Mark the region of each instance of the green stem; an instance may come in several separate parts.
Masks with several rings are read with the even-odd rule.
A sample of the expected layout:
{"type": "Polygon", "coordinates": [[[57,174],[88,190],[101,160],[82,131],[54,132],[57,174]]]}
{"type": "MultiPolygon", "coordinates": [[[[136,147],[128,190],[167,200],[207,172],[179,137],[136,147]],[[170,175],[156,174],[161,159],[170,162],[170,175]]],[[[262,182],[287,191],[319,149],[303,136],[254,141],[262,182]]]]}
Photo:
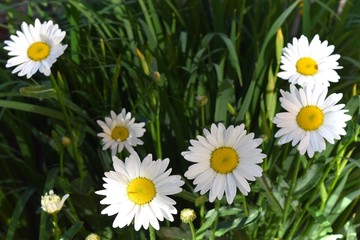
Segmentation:
{"type": "Polygon", "coordinates": [[[160,102],[157,103],[156,121],[156,127],[157,149],[157,154],[158,158],[162,159],[162,153],[161,140],[161,136],[160,119],[160,102]]]}
{"type": "Polygon", "coordinates": [[[150,130],[151,136],[153,140],[154,146],[156,150],[156,154],[159,154],[157,153],[158,145],[157,134],[156,121],[152,115],[151,117],[150,126],[150,130]]]}
{"type": "Polygon", "coordinates": [[[205,204],[203,203],[201,203],[200,208],[199,215],[200,213],[200,224],[201,226],[204,222],[205,214],[205,204]]]}
{"type": "Polygon", "coordinates": [[[250,216],[249,215],[249,212],[246,199],[245,195],[242,194],[243,204],[244,212],[246,217],[250,216]]]}
{"type": "MultiPolygon", "coordinates": [[[[81,221],[78,215],[76,210],[79,208],[75,208],[74,204],[72,203],[72,199],[70,196],[66,201],[67,206],[69,206],[71,211],[71,214],[67,214],[67,216],[71,223],[74,224],[77,222],[81,221]]],[[[80,230],[80,233],[81,231],[84,235],[86,233],[85,228],[82,226],[80,230]]]]}
{"type": "Polygon", "coordinates": [[[262,183],[263,187],[263,188],[267,194],[267,196],[271,201],[274,205],[275,203],[279,209],[282,209],[282,207],[278,201],[275,197],[273,193],[273,191],[271,187],[264,176],[263,174],[259,179],[258,177],[258,181],[262,183]]]}
{"type": "Polygon", "coordinates": [[[60,152],[60,175],[62,179],[64,176],[64,148],[63,146],[60,152]]]}
{"type": "Polygon", "coordinates": [[[60,229],[58,225],[58,220],[57,213],[53,213],[55,214],[52,214],[53,223],[54,235],[54,239],[56,240],[60,240],[60,229]]]}
{"type": "Polygon", "coordinates": [[[205,106],[203,105],[201,105],[201,122],[202,128],[205,128],[205,106]]]}
{"type": "Polygon", "coordinates": [[[156,240],[156,237],[155,230],[150,224],[149,226],[150,240],[156,240]]]}
{"type": "Polygon", "coordinates": [[[281,162],[285,162],[287,157],[288,157],[289,150],[289,146],[290,144],[289,143],[285,145],[285,152],[284,150],[282,157],[283,155],[282,160],[281,162]]]}
{"type": "Polygon", "coordinates": [[[210,236],[210,240],[214,240],[215,238],[215,234],[217,227],[219,215],[220,202],[217,198],[215,201],[215,204],[216,218],[212,225],[212,230],[210,236]]]}
{"type": "Polygon", "coordinates": [[[289,216],[290,205],[291,207],[292,196],[296,186],[298,173],[300,168],[301,158],[300,154],[298,152],[295,162],[295,167],[293,176],[289,190],[287,197],[285,201],[285,204],[282,218],[282,222],[279,228],[279,237],[281,237],[284,233],[285,223],[286,225],[288,214],[289,216]]]}
{"type": "MultiPolygon", "coordinates": [[[[348,162],[348,160],[346,159],[350,158],[351,154],[352,154],[353,150],[350,150],[348,154],[345,157],[345,159],[342,158],[344,158],[345,150],[347,148],[343,148],[341,152],[337,155],[336,164],[336,168],[335,177],[329,188],[327,192],[328,196],[330,196],[336,186],[337,183],[341,174],[345,167],[348,162]]],[[[327,202],[328,201],[324,201],[321,206],[320,209],[322,210],[324,209],[327,202]]]]}
{"type": "MultiPolygon", "coordinates": [[[[242,195],[243,202],[243,206],[244,212],[246,219],[249,215],[249,209],[247,204],[246,197],[245,195],[242,195]]],[[[252,239],[251,229],[247,228],[246,228],[245,232],[246,231],[247,238],[248,240],[252,240],[253,238],[252,239]]]]}
{"type": "MultiPolygon", "coordinates": [[[[343,161],[341,161],[341,160],[343,156],[341,156],[341,158],[339,160],[340,163],[338,164],[336,164],[336,168],[335,177],[330,186],[327,192],[329,196],[333,191],[334,189],[335,188],[340,176],[348,161],[347,159],[343,159],[343,161]]],[[[321,205],[321,210],[323,210],[325,206],[326,202],[323,202],[322,207],[321,205]]]]}
{"type": "Polygon", "coordinates": [[[195,228],[194,227],[193,222],[189,222],[190,231],[191,231],[192,240],[196,240],[195,228]]]}
{"type": "Polygon", "coordinates": [[[130,228],[130,238],[131,240],[135,240],[135,229],[134,228],[130,228]]]}
{"type": "MultiPolygon", "coordinates": [[[[317,191],[323,182],[324,182],[332,168],[335,162],[338,162],[337,158],[338,159],[343,157],[344,153],[349,145],[356,138],[354,137],[348,141],[340,150],[339,153],[333,161],[328,164],[321,178],[318,182],[315,188],[305,206],[300,216],[293,225],[290,232],[289,231],[288,239],[292,239],[293,236],[301,223],[302,220],[307,212],[307,210],[319,194],[319,191],[317,191]]],[[[325,206],[326,201],[322,202],[320,209],[321,208],[322,210],[325,206]]],[[[335,179],[334,180],[332,184],[333,185],[334,185],[335,179]]],[[[346,161],[348,160],[344,160],[344,162],[346,161]]],[[[350,157],[350,156],[351,155],[347,156],[350,157]]]]}
{"type": "Polygon", "coordinates": [[[67,112],[65,105],[64,100],[61,94],[61,92],[57,84],[55,77],[51,74],[50,77],[52,85],[55,90],[63,115],[66,128],[69,134],[71,140],[71,144],[70,144],[76,161],[80,176],[82,177],[85,175],[84,168],[85,170],[83,161],[78,152],[76,138],[73,131],[70,123],[70,119],[67,112]]]}

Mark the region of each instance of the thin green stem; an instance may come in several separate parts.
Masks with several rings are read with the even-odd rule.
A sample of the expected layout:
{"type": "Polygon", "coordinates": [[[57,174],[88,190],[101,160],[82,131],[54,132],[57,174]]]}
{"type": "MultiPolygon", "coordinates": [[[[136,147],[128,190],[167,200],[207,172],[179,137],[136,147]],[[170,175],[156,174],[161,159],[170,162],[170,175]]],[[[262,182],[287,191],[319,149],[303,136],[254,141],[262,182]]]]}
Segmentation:
{"type": "MultiPolygon", "coordinates": [[[[292,239],[294,235],[302,221],[308,209],[314,200],[319,195],[319,191],[317,191],[322,183],[324,182],[332,168],[333,168],[334,163],[338,161],[335,158],[334,161],[330,162],[327,166],[321,178],[318,182],[315,188],[306,204],[301,214],[293,225],[288,235],[288,239],[292,239]]],[[[341,148],[339,152],[341,152],[335,157],[338,158],[342,158],[343,154],[345,151],[347,147],[352,141],[351,140],[341,148]]],[[[322,203],[320,208],[323,209],[325,205],[326,201],[322,202],[322,203]]]]}
{"type": "MultiPolygon", "coordinates": [[[[243,202],[243,206],[244,212],[246,219],[249,215],[249,209],[247,203],[246,196],[244,195],[242,195],[243,202]]],[[[247,239],[250,240],[254,239],[252,238],[251,229],[247,228],[246,229],[247,239]]]]}
{"type": "Polygon", "coordinates": [[[200,213],[200,224],[201,226],[204,222],[205,216],[205,204],[203,203],[201,203],[200,208],[199,215],[200,213]]]}
{"type": "MultiPolygon", "coordinates": [[[[334,189],[342,172],[343,169],[348,161],[346,160],[344,160],[340,166],[337,166],[337,167],[334,180],[332,182],[327,192],[328,195],[330,195],[334,189]]],[[[320,208],[322,210],[324,209],[327,201],[323,201],[325,202],[322,202],[322,204],[320,208]]]]}
{"type": "MultiPolygon", "coordinates": [[[[348,160],[347,160],[351,155],[353,151],[352,150],[347,154],[345,159],[343,159],[345,152],[346,147],[337,155],[336,164],[336,168],[335,177],[330,186],[327,192],[328,195],[330,196],[336,186],[337,183],[341,174],[345,167],[348,162],[348,160]]],[[[321,206],[320,208],[322,211],[325,207],[327,201],[323,201],[321,206]]]]}
{"type": "Polygon", "coordinates": [[[155,230],[150,224],[149,226],[150,240],[156,240],[156,237],[155,230]]]}
{"type": "Polygon", "coordinates": [[[65,125],[70,136],[72,136],[72,133],[71,128],[72,130],[70,123],[69,117],[67,112],[66,109],[63,98],[61,94],[60,89],[57,84],[55,77],[51,74],[50,77],[52,85],[55,90],[58,100],[59,103],[63,114],[65,125]]]}
{"type": "Polygon", "coordinates": [[[84,165],[83,161],[78,152],[77,146],[76,142],[77,143],[75,135],[70,123],[70,119],[68,114],[66,108],[63,97],[62,97],[60,89],[56,81],[55,77],[51,74],[50,77],[52,85],[55,90],[57,97],[59,103],[62,111],[66,128],[69,134],[71,140],[71,144],[70,144],[76,161],[79,173],[81,177],[85,176],[84,165]]]}
{"type": "Polygon", "coordinates": [[[217,198],[215,201],[215,204],[216,218],[212,225],[212,229],[210,235],[210,240],[214,240],[215,238],[215,233],[217,229],[217,227],[219,215],[220,202],[217,198]]]}
{"type": "Polygon", "coordinates": [[[287,157],[288,157],[289,150],[289,146],[290,144],[289,143],[285,145],[285,152],[284,150],[282,157],[283,155],[282,160],[281,162],[285,162],[287,157]]]}
{"type": "Polygon", "coordinates": [[[61,148],[59,159],[60,157],[60,175],[62,179],[64,176],[64,147],[61,148]]]}
{"type": "Polygon", "coordinates": [[[157,142],[157,154],[158,158],[162,159],[162,152],[161,139],[161,135],[160,118],[160,102],[157,103],[156,120],[156,134],[157,142]]]}
{"type": "Polygon", "coordinates": [[[53,213],[55,214],[52,214],[52,220],[54,221],[52,221],[54,233],[54,239],[56,240],[60,240],[60,229],[58,225],[58,220],[57,213],[53,213]]]}
{"type": "Polygon", "coordinates": [[[205,105],[201,105],[201,124],[202,128],[205,128],[205,105]]]}
{"type": "Polygon", "coordinates": [[[151,136],[153,140],[155,149],[156,149],[156,154],[159,154],[157,153],[158,149],[157,151],[158,145],[157,136],[156,121],[157,120],[152,119],[155,117],[151,116],[150,126],[150,130],[151,136]]]}
{"type": "Polygon", "coordinates": [[[135,230],[136,229],[132,228],[130,230],[130,238],[131,240],[135,240],[135,230]]]}
{"type": "Polygon", "coordinates": [[[245,195],[242,194],[243,203],[243,207],[246,218],[247,217],[249,216],[249,212],[246,199],[245,195]]]}
{"type": "Polygon", "coordinates": [[[285,224],[286,224],[289,213],[290,208],[292,199],[292,197],[297,181],[298,173],[300,168],[301,158],[300,154],[298,152],[295,162],[295,168],[293,174],[291,183],[287,197],[285,201],[285,204],[283,213],[282,220],[281,224],[279,228],[279,237],[282,237],[283,233],[284,235],[285,224]]]}
{"type": "Polygon", "coordinates": [[[190,231],[191,231],[192,240],[195,240],[196,238],[195,229],[193,223],[194,222],[189,222],[190,231]]]}
{"type": "Polygon", "coordinates": [[[279,202],[274,196],[273,191],[269,184],[263,174],[259,179],[258,177],[258,181],[262,183],[263,187],[263,188],[267,194],[269,199],[270,199],[272,203],[276,204],[279,209],[282,209],[282,207],[279,202]]]}

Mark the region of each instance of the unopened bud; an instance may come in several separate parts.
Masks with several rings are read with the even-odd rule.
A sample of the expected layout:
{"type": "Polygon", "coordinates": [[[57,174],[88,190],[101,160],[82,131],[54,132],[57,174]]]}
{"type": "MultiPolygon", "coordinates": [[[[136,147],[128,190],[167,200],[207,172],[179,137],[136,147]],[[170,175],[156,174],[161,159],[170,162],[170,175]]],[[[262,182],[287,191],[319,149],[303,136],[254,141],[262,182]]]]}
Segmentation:
{"type": "Polygon", "coordinates": [[[187,223],[193,222],[196,218],[196,214],[194,210],[189,208],[186,208],[182,210],[180,214],[180,218],[182,222],[187,223]]]}
{"type": "Polygon", "coordinates": [[[45,193],[45,195],[41,196],[41,207],[43,210],[44,211],[50,214],[53,214],[59,212],[62,208],[66,199],[69,197],[69,194],[64,195],[61,199],[56,193],[55,195],[53,190],[50,190],[49,193],[45,193]]]}
{"type": "Polygon", "coordinates": [[[161,77],[160,73],[157,71],[153,72],[152,75],[153,79],[157,82],[159,82],[161,77]]]}
{"type": "Polygon", "coordinates": [[[196,104],[199,106],[205,106],[208,101],[208,98],[205,96],[203,95],[199,95],[195,97],[196,104]]]}
{"type": "Polygon", "coordinates": [[[88,235],[85,239],[86,240],[100,240],[101,239],[100,236],[94,233],[92,233],[88,235]]]}
{"type": "Polygon", "coordinates": [[[69,137],[65,136],[63,137],[62,137],[61,141],[62,145],[66,147],[67,146],[71,144],[71,139],[69,137]]]}

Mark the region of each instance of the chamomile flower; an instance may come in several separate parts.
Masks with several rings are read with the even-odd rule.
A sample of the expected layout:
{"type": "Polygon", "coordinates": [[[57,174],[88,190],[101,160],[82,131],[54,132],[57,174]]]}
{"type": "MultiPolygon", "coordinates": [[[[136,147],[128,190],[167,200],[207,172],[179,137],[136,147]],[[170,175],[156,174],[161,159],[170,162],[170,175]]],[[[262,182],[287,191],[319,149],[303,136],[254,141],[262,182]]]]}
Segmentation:
{"type": "Polygon", "coordinates": [[[177,209],[173,206],[177,203],[167,196],[181,192],[181,187],[184,183],[179,175],[170,175],[172,169],[166,170],[170,160],[167,158],[163,160],[159,159],[153,162],[151,154],[147,155],[142,162],[135,151],[125,158],[125,163],[113,155],[113,164],[115,171],[105,172],[105,176],[103,179],[106,183],[102,186],[106,189],[97,191],[96,194],[103,195],[106,197],[99,203],[109,205],[101,213],[110,216],[117,215],[113,223],[114,228],[119,227],[121,228],[130,224],[134,219],[135,230],[139,230],[142,226],[146,229],[151,225],[154,229],[159,230],[159,221],[166,219],[170,221],[174,220],[172,214],[177,214],[177,209]]]}
{"type": "Polygon", "coordinates": [[[328,41],[321,42],[318,35],[315,35],[309,45],[308,38],[302,35],[299,39],[293,37],[293,42],[288,44],[283,50],[283,54],[281,60],[282,65],[280,67],[282,71],[278,73],[278,77],[287,80],[293,84],[297,84],[301,86],[305,86],[307,85],[312,87],[316,84],[321,84],[327,87],[329,86],[329,82],[337,82],[340,78],[335,70],[343,68],[336,62],[340,58],[339,54],[332,54],[334,50],[334,45],[328,45],[328,41]]]}
{"type": "Polygon", "coordinates": [[[145,123],[135,123],[135,118],[132,118],[130,112],[126,113],[126,109],[122,109],[121,113],[117,114],[112,110],[109,117],[105,117],[105,121],[98,120],[97,122],[103,130],[103,132],[97,135],[102,138],[103,146],[103,151],[111,147],[112,155],[116,155],[117,152],[121,152],[124,147],[130,152],[134,151],[133,147],[138,145],[142,145],[143,141],[139,139],[143,135],[146,130],[144,129],[145,123]]]}
{"type": "Polygon", "coordinates": [[[29,78],[38,71],[47,76],[50,76],[52,66],[56,61],[58,57],[62,55],[67,46],[60,44],[67,32],[60,30],[58,24],[54,25],[51,20],[40,23],[39,19],[36,19],[34,25],[23,22],[21,26],[21,31],[17,31],[15,35],[10,36],[11,40],[6,40],[4,49],[10,52],[7,54],[12,57],[7,62],[6,67],[8,68],[16,66],[12,73],[18,73],[18,76],[25,76],[29,78]]]}
{"type": "Polygon", "coordinates": [[[203,130],[204,136],[197,136],[197,140],[190,140],[191,145],[187,151],[181,153],[185,159],[193,163],[184,174],[189,179],[193,179],[196,186],[194,190],[196,192],[200,191],[202,195],[209,191],[209,201],[212,202],[217,198],[221,200],[225,192],[227,203],[232,204],[238,188],[242,194],[247,195],[250,191],[250,187],[247,180],[254,181],[256,177],[262,176],[262,168],[258,164],[262,162],[266,155],[261,153],[262,151],[258,146],[262,143],[262,139],[254,139],[254,133],[246,134],[244,123],[235,127],[231,125],[226,130],[222,122],[217,125],[212,124],[210,132],[206,129],[203,130]]]}
{"type": "Polygon", "coordinates": [[[54,191],[50,189],[49,193],[45,193],[45,195],[43,196],[41,196],[41,207],[43,210],[44,211],[50,214],[53,214],[59,212],[62,208],[66,199],[69,197],[69,194],[64,195],[60,200],[60,197],[58,195],[54,194],[54,191]]]}
{"type": "Polygon", "coordinates": [[[292,142],[292,147],[299,143],[298,148],[299,152],[303,155],[307,152],[309,158],[313,157],[314,153],[323,151],[326,147],[326,141],[333,144],[335,139],[340,139],[340,136],[346,134],[345,130],[346,124],[345,122],[350,120],[352,116],[345,114],[348,110],[344,109],[345,104],[337,104],[342,98],[342,93],[334,93],[326,97],[328,91],[326,87],[317,85],[313,88],[301,88],[298,90],[294,85],[290,85],[290,92],[281,90],[281,95],[280,99],[281,105],[287,112],[277,113],[273,121],[280,129],[276,132],[275,137],[280,137],[278,144],[283,144],[292,142]]]}

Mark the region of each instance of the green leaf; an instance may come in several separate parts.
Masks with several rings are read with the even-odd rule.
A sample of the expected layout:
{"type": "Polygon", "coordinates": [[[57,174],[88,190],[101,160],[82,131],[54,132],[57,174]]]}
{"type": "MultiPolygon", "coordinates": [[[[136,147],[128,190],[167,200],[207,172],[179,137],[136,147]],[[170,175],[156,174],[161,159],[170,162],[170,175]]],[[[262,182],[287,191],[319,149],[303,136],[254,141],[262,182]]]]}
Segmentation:
{"type": "Polygon", "coordinates": [[[294,194],[297,195],[301,196],[316,186],[317,181],[322,177],[322,175],[324,167],[324,163],[322,162],[315,162],[307,169],[306,170],[304,175],[297,180],[297,182],[294,194]]]}
{"type": "Polygon", "coordinates": [[[266,198],[270,201],[271,207],[273,209],[277,209],[274,211],[280,213],[283,211],[284,205],[284,199],[278,199],[282,196],[279,194],[277,194],[278,192],[273,185],[273,184],[269,178],[265,175],[263,175],[263,176],[257,179],[257,181],[259,184],[261,188],[265,190],[264,194],[266,198]]]}
{"type": "Polygon", "coordinates": [[[235,215],[236,216],[241,216],[239,215],[244,214],[244,211],[242,209],[233,207],[221,207],[219,210],[219,216],[222,217],[231,216],[235,215]]]}
{"type": "Polygon", "coordinates": [[[159,231],[156,232],[157,236],[161,239],[191,239],[191,235],[190,231],[184,231],[183,229],[176,227],[161,227],[159,231]]]}
{"type": "Polygon", "coordinates": [[[6,236],[6,240],[9,240],[14,239],[16,229],[19,224],[20,220],[21,213],[22,213],[24,209],[26,204],[31,196],[35,191],[35,189],[29,189],[24,192],[23,193],[19,199],[13,212],[11,218],[10,224],[7,230],[6,236]]]}
{"type": "Polygon", "coordinates": [[[310,37],[311,30],[311,26],[310,9],[310,1],[308,0],[304,0],[302,1],[303,5],[302,10],[303,11],[302,18],[302,31],[305,36],[310,37]]]}
{"type": "Polygon", "coordinates": [[[324,208],[324,216],[329,217],[333,214],[333,210],[336,205],[338,200],[341,196],[341,194],[346,185],[346,182],[348,178],[350,172],[348,168],[348,171],[344,173],[340,179],[342,181],[340,181],[335,189],[330,195],[327,200],[326,204],[324,208]]]}
{"type": "Polygon", "coordinates": [[[262,209],[260,208],[252,211],[251,211],[247,219],[246,220],[244,227],[245,226],[252,224],[258,220],[262,214],[262,209]]]}
{"type": "Polygon", "coordinates": [[[29,86],[20,88],[19,90],[20,94],[24,96],[31,97],[39,99],[49,98],[56,97],[56,92],[54,88],[44,85],[31,85],[29,86]]]}
{"type": "Polygon", "coordinates": [[[250,104],[256,108],[258,104],[258,101],[260,98],[262,82],[263,82],[266,69],[265,52],[267,48],[270,41],[287,18],[296,7],[299,3],[299,0],[297,0],[291,4],[276,20],[272,25],[266,36],[259,54],[255,69],[254,77],[251,81],[246,94],[239,111],[237,116],[236,121],[245,121],[245,116],[250,107],[250,104]]]}
{"type": "Polygon", "coordinates": [[[229,56],[228,56],[230,63],[236,72],[240,85],[240,86],[244,86],[243,85],[241,70],[240,63],[238,57],[237,52],[233,43],[229,37],[224,34],[219,34],[222,40],[225,44],[227,48],[229,56]]]}
{"type": "Polygon", "coordinates": [[[357,189],[346,195],[341,197],[338,201],[328,217],[330,223],[334,223],[336,220],[345,210],[354,200],[360,196],[360,189],[357,189]]]}
{"type": "MultiPolygon", "coordinates": [[[[94,183],[89,175],[85,175],[84,177],[74,179],[71,184],[72,191],[78,193],[82,194],[86,194],[93,190],[94,183]]],[[[66,182],[65,183],[66,185],[66,182]]]]}
{"type": "Polygon", "coordinates": [[[73,239],[76,234],[80,229],[82,227],[83,223],[84,222],[81,221],[77,222],[64,233],[63,238],[64,239],[69,240],[73,239]]]}
{"type": "Polygon", "coordinates": [[[244,225],[246,221],[246,218],[234,218],[236,219],[232,219],[232,221],[224,221],[220,222],[217,226],[217,229],[215,233],[215,236],[220,237],[227,233],[228,232],[237,228],[241,225],[244,225]]]}
{"type": "Polygon", "coordinates": [[[9,108],[17,110],[19,110],[34,113],[42,115],[61,120],[63,120],[63,116],[61,112],[48,108],[36,105],[25,103],[12,101],[6,100],[0,100],[0,107],[9,108]]]}
{"type": "Polygon", "coordinates": [[[209,211],[206,216],[206,220],[198,230],[196,233],[196,239],[200,239],[198,240],[204,239],[204,236],[208,228],[210,228],[212,224],[213,224],[217,217],[218,213],[213,209],[209,211]]]}
{"type": "Polygon", "coordinates": [[[216,100],[215,113],[214,118],[215,122],[222,121],[226,123],[227,117],[227,106],[231,98],[233,97],[234,93],[234,87],[232,81],[228,80],[224,80],[219,87],[217,96],[216,100]]]}

